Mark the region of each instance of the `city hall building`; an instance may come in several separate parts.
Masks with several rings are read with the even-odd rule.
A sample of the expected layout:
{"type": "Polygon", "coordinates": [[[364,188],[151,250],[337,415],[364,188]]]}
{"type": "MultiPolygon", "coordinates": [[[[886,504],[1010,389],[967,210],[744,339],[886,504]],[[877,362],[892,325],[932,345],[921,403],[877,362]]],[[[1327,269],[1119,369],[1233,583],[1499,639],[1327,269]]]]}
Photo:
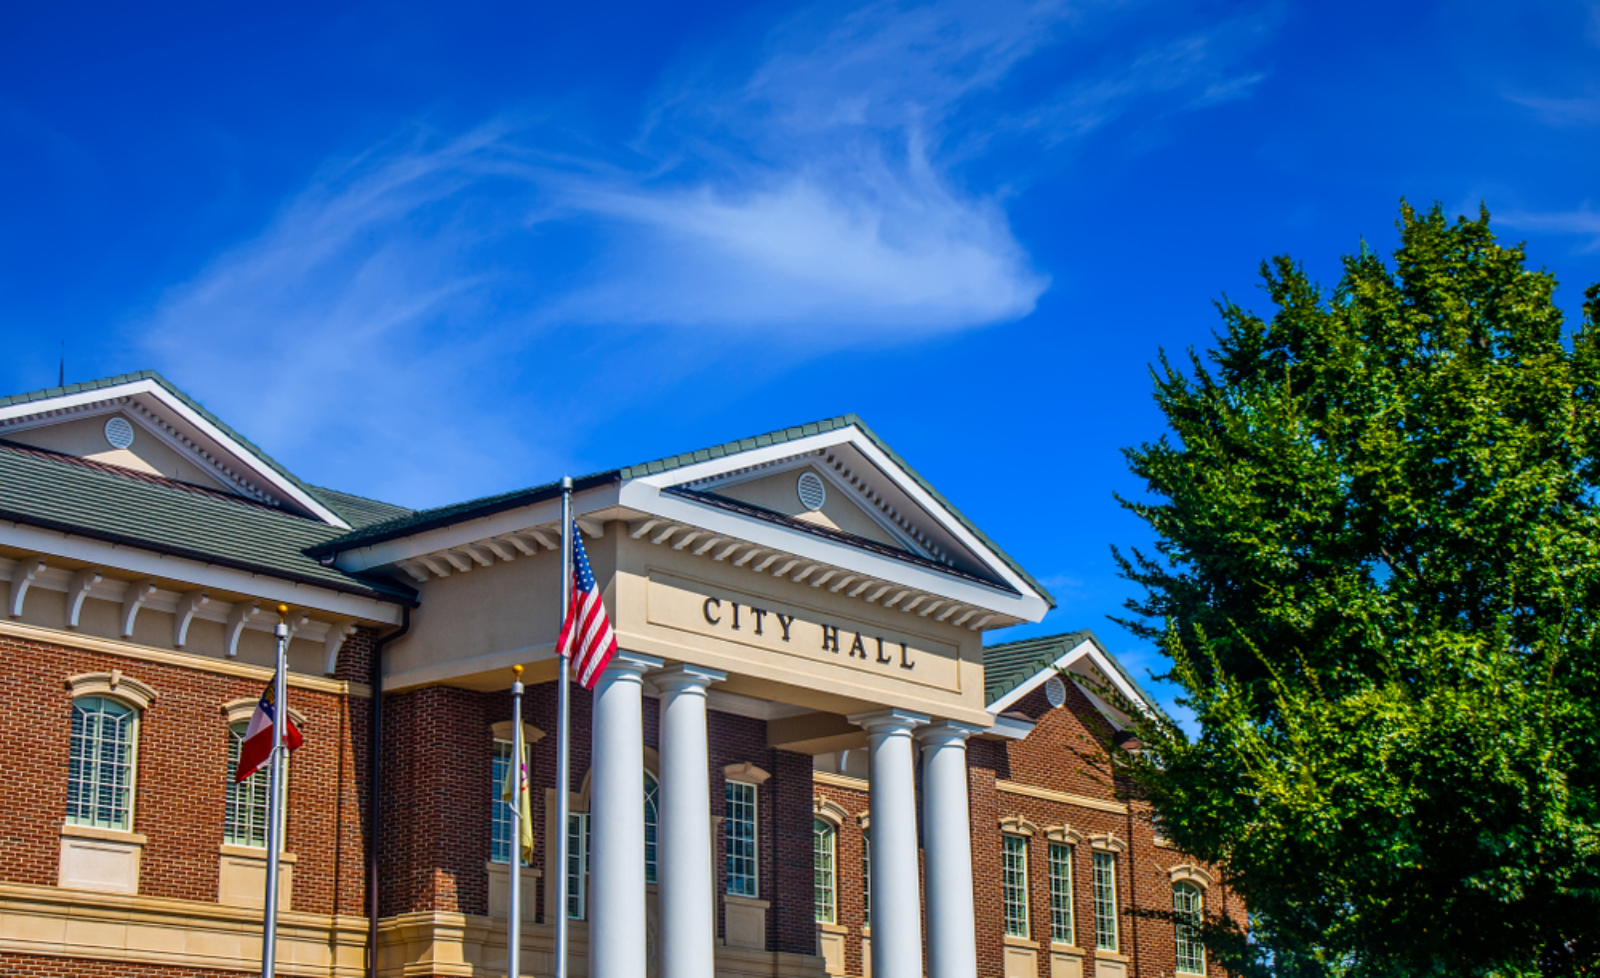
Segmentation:
{"type": "Polygon", "coordinates": [[[621,647],[593,694],[573,687],[570,783],[555,783],[561,491],[556,483],[421,512],[306,484],[158,375],[145,373],[0,399],[0,741],[7,745],[0,801],[0,975],[198,977],[258,970],[267,839],[265,775],[232,784],[243,728],[270,674],[278,603],[289,605],[289,707],[305,739],[289,761],[278,970],[294,976],[498,976],[506,972],[512,837],[499,788],[511,756],[511,666],[527,666],[524,726],[535,789],[535,854],[522,870],[523,973],[553,975],[554,919],[569,916],[573,975],[604,977],[1144,978],[1215,973],[1183,914],[1240,914],[1214,872],[1162,843],[1141,807],[1123,800],[1105,744],[1125,735],[1128,709],[1151,709],[1137,686],[1088,632],[986,644],[991,632],[1041,619],[1053,603],[1043,588],[859,420],[844,417],[575,479],[573,509],[621,647]],[[569,792],[571,818],[555,825],[558,791],[569,792]],[[552,865],[559,832],[571,842],[566,865],[552,865]]]}

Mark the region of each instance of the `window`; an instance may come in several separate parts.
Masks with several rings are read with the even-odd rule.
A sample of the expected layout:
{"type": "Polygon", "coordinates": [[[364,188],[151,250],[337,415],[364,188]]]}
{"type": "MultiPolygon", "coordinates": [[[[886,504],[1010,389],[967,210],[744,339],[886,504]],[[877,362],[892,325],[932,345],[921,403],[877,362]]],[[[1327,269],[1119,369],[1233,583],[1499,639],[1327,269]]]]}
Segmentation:
{"type": "Polygon", "coordinates": [[[1028,881],[1027,838],[1006,833],[1002,838],[1002,897],[1006,936],[1028,938],[1029,934],[1028,905],[1028,881]]]}
{"type": "Polygon", "coordinates": [[[731,780],[726,782],[726,811],[725,815],[727,892],[731,895],[751,897],[758,897],[756,822],[756,785],[731,780]]]}
{"type": "Polygon", "coordinates": [[[862,890],[863,898],[863,929],[871,927],[871,841],[870,830],[868,826],[863,826],[863,851],[862,874],[863,886],[862,890]]]}
{"type": "Polygon", "coordinates": [[[1093,884],[1096,942],[1096,949],[1114,952],[1118,951],[1116,857],[1114,853],[1096,850],[1093,855],[1093,884]]]}
{"type": "MultiPolygon", "coordinates": [[[[504,798],[505,785],[513,749],[512,742],[495,740],[491,769],[491,851],[490,858],[492,862],[509,864],[513,847],[513,821],[511,808],[504,798]]],[[[523,865],[529,865],[525,860],[523,865]]]]}
{"type": "Polygon", "coordinates": [[[837,886],[836,865],[837,831],[832,825],[821,819],[813,818],[814,898],[814,918],[817,923],[836,924],[837,910],[837,886]]]}
{"type": "Polygon", "coordinates": [[[568,826],[568,849],[566,870],[568,879],[568,915],[571,920],[586,920],[586,885],[589,869],[589,813],[569,813],[568,826]]]}
{"type": "Polygon", "coordinates": [[[1048,849],[1051,910],[1052,943],[1071,945],[1075,944],[1072,889],[1073,883],[1072,862],[1074,851],[1070,844],[1051,842],[1048,849]]]}
{"type": "Polygon", "coordinates": [[[137,711],[115,700],[99,696],[82,696],[73,701],[69,765],[68,798],[66,820],[72,824],[127,831],[132,829],[133,782],[135,770],[137,711]]]}
{"type": "MultiPolygon", "coordinates": [[[[270,764],[265,764],[242,783],[234,783],[242,747],[248,728],[248,721],[230,724],[228,735],[229,742],[227,772],[224,840],[226,844],[245,847],[266,848],[270,785],[270,764]]],[[[283,813],[280,813],[279,828],[284,826],[283,813]]],[[[284,763],[284,771],[287,778],[288,763],[284,763]]],[[[283,843],[280,832],[280,850],[283,843]]]]}
{"type": "Polygon", "coordinates": [[[646,883],[657,883],[658,867],[658,857],[657,842],[659,818],[659,781],[647,770],[644,774],[644,818],[646,883]]]}
{"type": "Polygon", "coordinates": [[[1174,912],[1178,918],[1175,929],[1177,956],[1176,972],[1203,976],[1206,972],[1205,953],[1201,939],[1200,926],[1203,914],[1203,893],[1193,882],[1181,881],[1173,884],[1174,912]]]}

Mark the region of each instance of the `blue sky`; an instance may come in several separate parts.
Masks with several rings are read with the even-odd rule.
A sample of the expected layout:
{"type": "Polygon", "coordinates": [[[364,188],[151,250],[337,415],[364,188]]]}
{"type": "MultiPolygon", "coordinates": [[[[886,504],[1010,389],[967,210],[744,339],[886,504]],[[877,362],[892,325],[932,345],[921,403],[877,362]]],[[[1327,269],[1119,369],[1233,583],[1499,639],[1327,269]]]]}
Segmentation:
{"type": "Polygon", "coordinates": [[[311,481],[420,507],[658,456],[832,415],[855,411],[1050,587],[1061,606],[1031,632],[1091,627],[1139,674],[1161,661],[1106,619],[1127,595],[1107,548],[1147,539],[1111,496],[1136,491],[1119,450],[1161,433],[1146,371],[1158,352],[1207,344],[1221,294],[1261,307],[1254,270],[1268,255],[1293,254],[1326,282],[1362,240],[1389,249],[1399,198],[1469,211],[1487,201],[1501,231],[1562,281],[1560,300],[1574,320],[1582,287],[1600,276],[1600,2],[1396,4],[1142,2],[561,4],[9,5],[0,16],[0,392],[53,385],[64,341],[69,381],[157,368],[311,481]]]}

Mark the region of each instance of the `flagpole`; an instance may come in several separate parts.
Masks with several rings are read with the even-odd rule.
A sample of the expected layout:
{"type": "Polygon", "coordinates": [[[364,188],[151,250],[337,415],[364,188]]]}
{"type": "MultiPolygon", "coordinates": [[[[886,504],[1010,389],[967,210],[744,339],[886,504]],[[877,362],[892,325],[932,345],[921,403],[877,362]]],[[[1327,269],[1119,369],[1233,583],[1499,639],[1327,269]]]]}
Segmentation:
{"type": "MultiPolygon", "coordinates": [[[[555,833],[557,853],[552,867],[557,876],[557,904],[553,910],[555,929],[555,978],[568,978],[568,919],[569,879],[568,873],[570,806],[570,704],[567,662],[557,649],[558,675],[557,731],[558,741],[556,783],[557,809],[557,824],[555,833]]],[[[572,479],[564,476],[562,481],[561,530],[562,553],[560,621],[564,622],[571,601],[572,573],[572,516],[571,507],[572,479]]]]}
{"type": "Polygon", "coordinates": [[[289,632],[286,621],[289,608],[281,603],[277,608],[279,620],[275,627],[276,648],[273,702],[272,746],[271,750],[267,836],[268,859],[265,897],[261,978],[274,978],[276,967],[276,941],[278,908],[283,791],[283,737],[288,719],[288,707],[286,699],[286,653],[289,640],[289,632]]]}
{"type": "Polygon", "coordinates": [[[520,978],[521,907],[520,866],[522,859],[522,806],[524,747],[522,712],[524,688],[521,678],[524,667],[517,665],[512,667],[516,678],[511,687],[513,699],[513,756],[510,761],[516,790],[509,802],[512,808],[511,831],[509,912],[510,916],[508,967],[508,978],[520,978]]]}

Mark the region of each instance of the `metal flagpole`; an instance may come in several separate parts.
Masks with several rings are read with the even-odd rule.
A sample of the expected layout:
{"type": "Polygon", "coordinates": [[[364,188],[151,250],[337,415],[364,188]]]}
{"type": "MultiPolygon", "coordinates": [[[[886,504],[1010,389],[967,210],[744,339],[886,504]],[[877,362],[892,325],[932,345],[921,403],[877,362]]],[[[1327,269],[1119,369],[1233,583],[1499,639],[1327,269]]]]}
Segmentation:
{"type": "Polygon", "coordinates": [[[512,807],[511,834],[509,911],[510,915],[508,966],[508,978],[520,978],[521,904],[520,879],[520,865],[522,860],[521,829],[523,780],[525,776],[523,752],[524,748],[522,713],[524,687],[521,678],[524,667],[517,665],[512,668],[516,677],[512,685],[513,705],[513,754],[511,761],[513,772],[512,782],[515,786],[510,803],[512,807]]]}
{"type": "Polygon", "coordinates": [[[268,855],[261,977],[274,978],[279,887],[281,837],[283,818],[283,766],[285,725],[288,721],[288,708],[286,700],[286,652],[289,640],[289,632],[286,621],[288,606],[280,604],[277,608],[280,620],[275,627],[276,651],[273,702],[272,750],[270,757],[270,771],[267,840],[268,855]]]}
{"type": "MultiPolygon", "coordinates": [[[[558,742],[556,784],[557,808],[557,855],[553,868],[557,875],[557,906],[553,909],[555,928],[555,978],[568,978],[569,825],[570,821],[570,704],[567,662],[558,649],[558,742]]],[[[571,505],[572,479],[563,476],[561,516],[562,525],[561,618],[563,624],[570,605],[572,582],[572,554],[571,535],[573,531],[571,505]]]]}

